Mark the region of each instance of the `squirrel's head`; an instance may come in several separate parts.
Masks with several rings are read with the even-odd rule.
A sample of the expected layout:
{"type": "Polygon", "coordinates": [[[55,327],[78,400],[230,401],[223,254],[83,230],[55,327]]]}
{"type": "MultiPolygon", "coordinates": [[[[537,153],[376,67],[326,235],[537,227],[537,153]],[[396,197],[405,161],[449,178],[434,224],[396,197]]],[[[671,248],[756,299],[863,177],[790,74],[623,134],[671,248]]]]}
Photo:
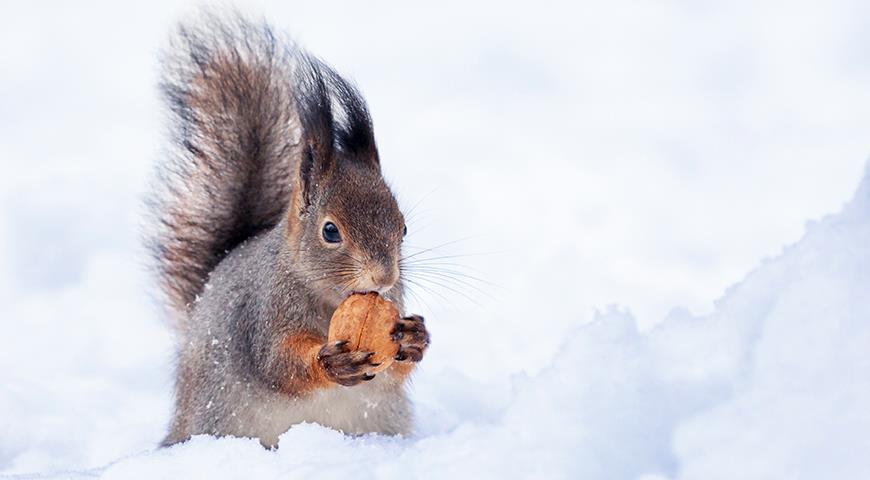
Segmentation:
{"type": "Polygon", "coordinates": [[[328,297],[323,299],[336,305],[351,293],[375,291],[384,294],[398,285],[400,272],[399,265],[401,244],[406,231],[404,218],[393,195],[382,176],[370,118],[364,101],[356,89],[331,69],[313,57],[302,56],[296,73],[295,104],[302,131],[300,156],[295,173],[292,205],[288,212],[288,243],[295,263],[305,282],[328,297]]]}

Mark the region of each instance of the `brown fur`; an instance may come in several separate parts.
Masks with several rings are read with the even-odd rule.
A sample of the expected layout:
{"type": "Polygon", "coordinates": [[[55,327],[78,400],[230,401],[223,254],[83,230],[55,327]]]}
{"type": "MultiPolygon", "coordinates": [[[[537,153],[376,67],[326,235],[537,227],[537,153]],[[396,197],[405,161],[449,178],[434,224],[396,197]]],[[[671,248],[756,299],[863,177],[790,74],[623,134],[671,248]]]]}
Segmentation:
{"type": "Polygon", "coordinates": [[[285,351],[291,366],[281,389],[289,395],[305,395],[316,389],[328,387],[332,385],[324,368],[319,365],[318,356],[325,342],[324,338],[309,334],[289,335],[284,341],[285,351]],[[293,359],[298,359],[298,362],[293,362],[293,359]]]}
{"type": "Polygon", "coordinates": [[[246,239],[275,225],[290,199],[294,158],[298,157],[299,135],[291,88],[291,53],[277,44],[270,29],[261,30],[239,18],[228,20],[206,13],[201,23],[181,25],[164,58],[165,72],[162,87],[173,116],[173,135],[176,148],[163,166],[152,204],[157,220],[155,237],[150,241],[156,254],[158,271],[173,317],[183,323],[197,295],[201,293],[208,274],[230,250],[246,239]],[[234,36],[245,35],[250,41],[234,46],[234,36]],[[220,175],[225,181],[215,182],[220,175]]]}
{"type": "Polygon", "coordinates": [[[152,204],[156,225],[151,243],[162,288],[170,313],[180,326],[175,415],[165,446],[199,434],[251,436],[271,447],[292,424],[310,420],[351,433],[409,434],[412,414],[403,385],[415,362],[420,361],[430,339],[420,316],[400,319],[392,333],[399,350],[393,366],[376,375],[370,352],[352,350],[340,342],[325,342],[330,318],[341,301],[354,291],[378,291],[403,311],[403,289],[399,271],[404,218],[382,175],[368,110],[358,91],[329,67],[293,45],[281,42],[268,26],[205,14],[199,23],[180,25],[164,63],[163,90],[172,114],[174,152],[166,159],[152,204]],[[342,236],[338,243],[326,241],[323,231],[326,222],[334,223],[342,236]]]}

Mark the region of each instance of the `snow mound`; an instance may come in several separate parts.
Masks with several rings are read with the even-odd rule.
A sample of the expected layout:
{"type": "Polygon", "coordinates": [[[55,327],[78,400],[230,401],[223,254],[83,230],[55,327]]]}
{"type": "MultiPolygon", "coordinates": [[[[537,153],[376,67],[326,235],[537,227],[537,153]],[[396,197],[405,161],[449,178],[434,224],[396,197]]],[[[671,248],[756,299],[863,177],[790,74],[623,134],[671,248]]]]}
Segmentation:
{"type": "Polygon", "coordinates": [[[197,437],[182,445],[129,456],[102,468],[57,477],[142,478],[242,478],[257,477],[308,478],[443,478],[468,476],[522,478],[852,478],[870,468],[870,356],[870,177],[867,173],[854,199],[838,214],[808,225],[804,239],[764,263],[718,300],[714,314],[699,318],[678,309],[652,331],[640,333],[630,313],[615,308],[598,314],[593,322],[576,329],[547,369],[535,376],[520,376],[489,383],[475,382],[454,371],[422,372],[415,383],[420,432],[414,438],[350,437],[314,424],[297,425],[282,435],[278,451],[266,451],[253,439],[197,437]]]}

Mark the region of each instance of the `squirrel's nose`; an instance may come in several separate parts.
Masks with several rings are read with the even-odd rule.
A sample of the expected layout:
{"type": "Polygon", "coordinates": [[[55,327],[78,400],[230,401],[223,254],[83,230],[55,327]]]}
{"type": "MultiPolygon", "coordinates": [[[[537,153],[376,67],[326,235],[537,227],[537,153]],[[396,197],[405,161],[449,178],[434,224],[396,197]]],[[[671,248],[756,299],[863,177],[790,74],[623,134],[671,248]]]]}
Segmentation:
{"type": "Polygon", "coordinates": [[[365,290],[375,291],[379,293],[384,293],[392,288],[398,280],[399,274],[398,266],[385,265],[381,264],[374,264],[365,269],[359,280],[365,290]]]}

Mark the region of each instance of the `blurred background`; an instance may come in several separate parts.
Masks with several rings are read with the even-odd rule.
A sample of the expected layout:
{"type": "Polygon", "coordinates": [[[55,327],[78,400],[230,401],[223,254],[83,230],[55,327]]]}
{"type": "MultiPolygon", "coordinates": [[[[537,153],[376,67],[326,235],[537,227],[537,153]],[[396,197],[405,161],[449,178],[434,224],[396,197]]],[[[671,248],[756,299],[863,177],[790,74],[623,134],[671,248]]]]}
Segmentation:
{"type": "MultiPolygon", "coordinates": [[[[455,370],[481,383],[519,373],[534,374],[551,361],[566,334],[613,304],[632,312],[642,330],[657,324],[676,306],[698,315],[712,311],[715,299],[762,260],[800,238],[806,222],[837,210],[854,192],[870,149],[870,4],[861,1],[803,2],[621,1],[606,2],[440,2],[414,6],[406,2],[234,2],[239,11],[264,18],[356,81],[370,104],[385,174],[410,215],[408,252],[436,247],[425,255],[442,273],[410,299],[412,310],[425,314],[435,341],[423,369],[431,375],[455,370]]],[[[165,429],[170,401],[172,340],[155,304],[140,239],[143,230],[142,199],[164,144],[163,110],[156,89],[159,53],[176,21],[194,13],[196,2],[4,3],[0,8],[0,412],[0,473],[94,466],[154,445],[165,429]]]]}

